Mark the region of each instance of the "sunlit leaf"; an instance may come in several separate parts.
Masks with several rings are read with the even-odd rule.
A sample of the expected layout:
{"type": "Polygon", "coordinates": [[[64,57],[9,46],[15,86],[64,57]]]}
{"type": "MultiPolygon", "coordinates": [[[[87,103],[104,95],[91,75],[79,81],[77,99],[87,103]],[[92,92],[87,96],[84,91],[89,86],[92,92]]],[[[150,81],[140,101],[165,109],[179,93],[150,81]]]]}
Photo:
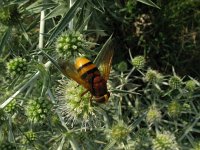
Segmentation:
{"type": "Polygon", "coordinates": [[[150,6],[155,7],[160,9],[160,7],[155,4],[155,3],[150,0],[137,0],[137,1],[145,4],[150,6]]]}

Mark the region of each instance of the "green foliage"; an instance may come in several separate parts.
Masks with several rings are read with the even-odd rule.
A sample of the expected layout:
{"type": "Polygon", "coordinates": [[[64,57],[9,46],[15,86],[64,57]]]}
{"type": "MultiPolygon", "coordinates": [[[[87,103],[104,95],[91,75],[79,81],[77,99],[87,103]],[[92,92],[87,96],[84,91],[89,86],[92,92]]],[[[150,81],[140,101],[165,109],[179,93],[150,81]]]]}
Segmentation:
{"type": "MultiPolygon", "coordinates": [[[[200,89],[199,76],[200,70],[198,65],[200,53],[199,48],[200,2],[193,0],[177,0],[165,1],[159,0],[155,1],[147,0],[108,0],[73,0],[69,1],[61,0],[29,1],[3,0],[0,9],[0,117],[0,149],[36,149],[40,150],[69,149],[78,150],[91,149],[106,150],[110,149],[157,150],[199,150],[199,134],[200,110],[199,93],[200,89]],[[110,96],[107,103],[98,103],[86,88],[67,77],[64,69],[61,64],[69,61],[65,67],[70,67],[69,72],[74,70],[74,59],[81,56],[85,56],[93,61],[101,71],[107,67],[103,60],[114,50],[113,62],[107,86],[110,96]]],[[[93,91],[93,79],[88,81],[93,91]]],[[[103,90],[100,85],[99,90],[103,90]]]]}

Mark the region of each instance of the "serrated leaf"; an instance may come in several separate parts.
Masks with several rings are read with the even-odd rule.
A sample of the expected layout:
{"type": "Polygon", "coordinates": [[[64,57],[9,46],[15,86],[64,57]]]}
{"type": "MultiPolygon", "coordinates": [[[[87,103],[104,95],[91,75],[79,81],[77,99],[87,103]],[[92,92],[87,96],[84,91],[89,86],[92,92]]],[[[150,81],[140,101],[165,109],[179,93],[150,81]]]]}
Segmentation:
{"type": "Polygon", "coordinates": [[[60,34],[68,25],[68,24],[77,12],[77,9],[82,6],[82,4],[86,1],[84,0],[77,0],[74,4],[65,15],[59,23],[55,28],[49,38],[47,44],[51,44],[52,43],[54,38],[60,34]]]}
{"type": "Polygon", "coordinates": [[[155,3],[150,0],[137,0],[137,1],[145,4],[150,6],[155,7],[159,9],[161,8],[155,4],[155,3]]]}

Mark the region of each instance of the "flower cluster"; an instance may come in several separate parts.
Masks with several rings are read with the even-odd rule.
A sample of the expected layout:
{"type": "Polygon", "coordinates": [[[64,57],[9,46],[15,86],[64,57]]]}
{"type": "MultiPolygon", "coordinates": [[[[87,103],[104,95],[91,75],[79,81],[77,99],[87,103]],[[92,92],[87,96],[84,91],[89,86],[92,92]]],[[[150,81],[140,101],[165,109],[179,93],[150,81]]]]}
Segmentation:
{"type": "Polygon", "coordinates": [[[155,140],[154,138],[153,141],[153,149],[156,150],[179,150],[178,143],[177,145],[176,139],[174,135],[172,133],[168,132],[164,131],[166,132],[161,133],[157,133],[156,136],[155,140]]]}
{"type": "Polygon", "coordinates": [[[194,91],[196,87],[197,86],[196,81],[191,79],[191,80],[186,81],[185,88],[189,91],[194,91]]]}
{"type": "Polygon", "coordinates": [[[5,108],[4,110],[6,113],[13,114],[11,113],[15,112],[16,108],[17,108],[17,104],[16,100],[14,100],[8,104],[5,108]]]}
{"type": "Polygon", "coordinates": [[[126,62],[124,61],[120,62],[117,66],[117,70],[119,70],[121,72],[127,71],[128,67],[126,62]]]}
{"type": "Polygon", "coordinates": [[[177,89],[181,87],[182,83],[182,82],[181,78],[175,75],[176,76],[172,76],[169,80],[169,86],[173,89],[177,89]]]}
{"type": "Polygon", "coordinates": [[[35,141],[37,138],[37,137],[36,133],[32,131],[28,131],[27,133],[26,131],[23,137],[22,142],[24,144],[30,144],[30,143],[35,141]]]}
{"type": "Polygon", "coordinates": [[[148,110],[146,118],[147,122],[151,124],[155,123],[160,122],[160,121],[162,117],[160,110],[158,110],[158,109],[155,105],[151,105],[153,106],[150,106],[149,110],[148,110]]]}
{"type": "Polygon", "coordinates": [[[38,98],[32,98],[34,99],[30,99],[26,107],[26,114],[29,120],[34,122],[35,123],[41,123],[46,119],[49,114],[52,107],[52,106],[51,102],[46,99],[38,98]]]}
{"type": "Polygon", "coordinates": [[[115,140],[120,142],[121,141],[124,139],[128,138],[127,137],[131,131],[131,127],[127,126],[125,123],[121,122],[117,123],[117,124],[112,126],[112,127],[108,132],[108,138],[111,140],[115,140]]]}
{"type": "Polygon", "coordinates": [[[146,62],[144,56],[138,56],[134,57],[131,61],[132,61],[132,65],[137,69],[141,69],[144,68],[146,62]]]}
{"type": "Polygon", "coordinates": [[[68,33],[66,32],[64,33],[57,38],[56,45],[56,50],[58,54],[62,57],[68,57],[74,54],[75,53],[82,51],[85,47],[86,45],[86,41],[84,39],[83,35],[78,32],[72,32],[68,33]]]}
{"type": "Polygon", "coordinates": [[[58,108],[61,112],[66,120],[67,125],[68,124],[71,124],[72,127],[77,124],[82,124],[84,129],[85,127],[85,130],[88,126],[92,128],[94,126],[99,126],[100,122],[99,115],[98,115],[96,110],[94,109],[96,108],[91,105],[91,95],[89,92],[83,95],[82,95],[85,91],[85,90],[82,86],[78,85],[75,81],[62,79],[60,82],[60,84],[57,90],[58,108]]]}
{"type": "Polygon", "coordinates": [[[21,75],[25,74],[27,72],[28,68],[28,64],[26,59],[25,58],[17,57],[13,59],[8,62],[7,63],[7,69],[8,73],[12,75],[12,76],[21,75]]]}
{"type": "Polygon", "coordinates": [[[162,75],[155,70],[149,69],[148,69],[145,75],[145,81],[152,83],[160,83],[161,82],[163,77],[162,76],[162,75]]]}
{"type": "Polygon", "coordinates": [[[175,100],[173,100],[168,106],[168,112],[169,116],[174,117],[178,117],[180,115],[182,106],[175,100]]]}

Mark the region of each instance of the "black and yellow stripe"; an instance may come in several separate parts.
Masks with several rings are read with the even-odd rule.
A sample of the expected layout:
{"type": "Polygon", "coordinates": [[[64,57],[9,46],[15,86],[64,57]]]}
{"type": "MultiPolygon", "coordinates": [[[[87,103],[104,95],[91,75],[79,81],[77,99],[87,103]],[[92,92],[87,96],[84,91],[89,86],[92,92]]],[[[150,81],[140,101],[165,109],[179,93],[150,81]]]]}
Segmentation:
{"type": "Polygon", "coordinates": [[[92,73],[96,71],[98,71],[98,70],[95,64],[94,64],[89,60],[87,58],[81,57],[79,58],[77,58],[75,62],[75,66],[78,72],[82,79],[85,79],[87,76],[87,74],[92,73]]]}

